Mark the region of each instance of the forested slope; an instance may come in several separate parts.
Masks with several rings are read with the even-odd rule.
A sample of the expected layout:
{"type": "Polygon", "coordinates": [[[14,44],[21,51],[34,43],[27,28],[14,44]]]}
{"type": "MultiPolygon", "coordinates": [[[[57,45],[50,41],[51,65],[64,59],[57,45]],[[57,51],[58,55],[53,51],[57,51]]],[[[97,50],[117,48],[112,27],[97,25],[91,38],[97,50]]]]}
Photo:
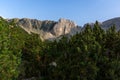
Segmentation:
{"type": "Polygon", "coordinates": [[[90,25],[87,25],[84,31],[80,32],[73,36],[69,39],[68,38],[63,36],[63,38],[58,41],[52,41],[54,42],[48,41],[41,41],[38,35],[36,34],[29,34],[27,33],[13,22],[8,23],[7,21],[2,18],[0,18],[0,80],[18,80],[34,78],[36,80],[120,80],[120,31],[116,31],[115,27],[113,24],[109,29],[105,31],[99,26],[98,22],[95,23],[93,28],[90,27],[90,25]]]}

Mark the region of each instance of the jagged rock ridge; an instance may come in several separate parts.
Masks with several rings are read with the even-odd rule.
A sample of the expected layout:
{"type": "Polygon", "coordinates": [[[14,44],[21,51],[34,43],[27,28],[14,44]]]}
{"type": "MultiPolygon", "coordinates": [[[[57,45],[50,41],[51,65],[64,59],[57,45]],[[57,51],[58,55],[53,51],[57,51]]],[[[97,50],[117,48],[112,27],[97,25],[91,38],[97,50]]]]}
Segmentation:
{"type": "MultiPolygon", "coordinates": [[[[81,27],[77,25],[72,21],[67,19],[64,19],[62,18],[57,21],[59,22],[47,20],[43,21],[38,20],[34,19],[22,18],[24,19],[13,18],[15,19],[7,19],[8,22],[9,20],[9,22],[14,20],[15,23],[29,33],[29,34],[34,33],[39,34],[41,39],[46,40],[52,40],[60,38],[63,34],[64,35],[70,36],[76,34],[76,33],[82,31],[80,30],[84,30],[87,24],[89,24],[92,28],[94,25],[94,23],[88,23],[83,26],[84,27],[81,27]]],[[[101,27],[101,28],[105,29],[105,30],[109,28],[113,25],[115,25],[117,30],[120,30],[120,17],[111,19],[101,22],[99,22],[99,24],[101,27]]]]}
{"type": "Polygon", "coordinates": [[[39,34],[41,38],[41,39],[45,40],[44,39],[46,40],[47,39],[51,40],[56,39],[56,38],[61,36],[64,35],[73,35],[77,32],[79,32],[81,28],[77,26],[74,22],[66,19],[61,18],[58,22],[48,20],[42,21],[34,19],[23,18],[23,19],[14,18],[14,19],[10,19],[7,21],[12,21],[14,20],[15,23],[29,33],[29,34],[34,33],[39,34]]]}

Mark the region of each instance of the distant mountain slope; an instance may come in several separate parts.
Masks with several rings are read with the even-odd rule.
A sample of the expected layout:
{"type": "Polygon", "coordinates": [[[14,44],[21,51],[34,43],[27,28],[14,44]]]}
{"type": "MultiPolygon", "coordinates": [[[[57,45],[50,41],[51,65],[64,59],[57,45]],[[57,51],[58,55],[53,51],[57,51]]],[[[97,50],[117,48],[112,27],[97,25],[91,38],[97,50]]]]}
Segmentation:
{"type": "MultiPolygon", "coordinates": [[[[105,30],[110,28],[111,26],[115,25],[117,30],[120,30],[120,17],[116,17],[118,18],[114,18],[101,22],[99,22],[99,24],[101,27],[101,28],[105,29],[105,30]]],[[[85,28],[87,24],[91,26],[91,27],[95,27],[94,26],[95,23],[86,23],[83,27],[82,31],[83,29],[84,31],[84,27],[85,28]]]]}
{"type": "Polygon", "coordinates": [[[104,29],[108,29],[109,28],[113,25],[115,25],[117,30],[120,30],[120,17],[118,17],[116,18],[110,19],[103,22],[102,21],[102,26],[104,29]]]}
{"type": "Polygon", "coordinates": [[[43,39],[51,39],[49,40],[56,39],[58,37],[60,37],[62,35],[74,35],[75,33],[80,31],[81,29],[81,28],[77,26],[74,22],[66,19],[59,19],[59,20],[58,22],[46,20],[44,21],[42,21],[34,19],[22,18],[24,19],[13,18],[15,19],[8,19],[9,22],[13,21],[19,26],[29,33],[30,35],[31,31],[33,33],[39,34],[41,38],[41,39],[45,40],[43,39]]]}
{"type": "MultiPolygon", "coordinates": [[[[72,21],[67,19],[60,19],[57,21],[52,21],[48,20],[42,21],[35,19],[22,18],[22,19],[15,18],[13,19],[5,19],[9,22],[11,22],[11,21],[15,23],[17,25],[24,29],[24,30],[30,34],[33,33],[39,34],[41,39],[44,40],[52,40],[57,39],[64,35],[69,37],[70,36],[76,34],[76,33],[82,31],[80,30],[84,30],[87,24],[91,25],[92,28],[94,25],[94,23],[88,23],[86,24],[82,27],[81,27],[77,25],[72,21]]],[[[99,24],[101,27],[101,28],[105,29],[105,30],[109,28],[113,25],[115,25],[117,30],[120,30],[120,17],[118,17],[116,18],[110,19],[103,22],[99,22],[99,24]]]]}

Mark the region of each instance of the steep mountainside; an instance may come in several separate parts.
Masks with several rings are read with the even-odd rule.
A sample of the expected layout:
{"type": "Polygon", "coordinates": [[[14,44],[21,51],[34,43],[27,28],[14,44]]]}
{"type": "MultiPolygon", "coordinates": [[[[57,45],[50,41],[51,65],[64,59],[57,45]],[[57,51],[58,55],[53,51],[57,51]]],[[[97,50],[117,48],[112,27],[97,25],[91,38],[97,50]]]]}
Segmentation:
{"type": "Polygon", "coordinates": [[[106,31],[100,28],[99,23],[97,22],[93,25],[95,25],[93,29],[88,25],[87,26],[82,32],[70,37],[71,38],[62,37],[64,38],[58,39],[63,35],[68,36],[74,34],[73,32],[77,31],[77,26],[72,22],[68,20],[62,19],[61,19],[57,22],[51,22],[41,21],[29,19],[24,19],[26,20],[20,19],[6,20],[0,17],[0,80],[120,80],[120,31],[116,32],[114,26],[109,29],[106,31]],[[59,41],[41,41],[39,37],[37,34],[41,34],[43,34],[43,38],[45,36],[51,37],[48,34],[54,35],[57,40],[59,39],[59,41]],[[40,27],[44,24],[46,26],[42,27],[40,27]],[[34,34],[31,32],[38,33],[34,34]],[[29,34],[26,33],[28,32],[29,34]]]}
{"type": "MultiPolygon", "coordinates": [[[[120,31],[120,17],[116,17],[118,18],[113,18],[102,22],[98,22],[98,23],[101,27],[102,28],[105,30],[110,28],[111,26],[115,25],[116,27],[117,32],[119,29],[120,31]]],[[[83,26],[82,30],[84,30],[87,24],[91,26],[91,28],[92,26],[93,28],[95,23],[87,23],[83,26]]]]}
{"type": "Polygon", "coordinates": [[[110,19],[103,22],[102,21],[102,26],[104,29],[108,29],[111,25],[115,25],[117,30],[119,30],[120,28],[120,17],[118,17],[116,18],[110,19]]]}
{"type": "MultiPolygon", "coordinates": [[[[67,19],[62,19],[62,18],[57,21],[52,21],[48,20],[42,21],[34,19],[23,18],[21,19],[16,18],[12,19],[5,19],[9,22],[13,21],[16,24],[22,28],[30,34],[33,33],[39,34],[41,39],[44,40],[53,40],[59,38],[63,35],[65,35],[69,37],[70,36],[76,34],[76,33],[82,31],[80,30],[84,30],[87,24],[89,24],[92,28],[94,25],[94,23],[86,23],[83,27],[81,27],[77,25],[72,21],[67,19]]],[[[107,20],[103,22],[99,22],[99,24],[102,28],[106,30],[107,29],[111,27],[113,25],[115,25],[117,30],[119,30],[120,28],[120,17],[116,18],[115,18],[107,20]]]]}
{"type": "Polygon", "coordinates": [[[9,22],[13,21],[15,23],[29,33],[29,34],[34,33],[39,34],[42,40],[43,39],[50,39],[48,40],[52,39],[50,40],[56,39],[56,38],[61,36],[62,35],[74,35],[75,33],[80,31],[81,29],[81,28],[77,26],[74,22],[66,19],[59,19],[59,20],[58,22],[46,20],[44,21],[42,21],[34,19],[22,18],[24,19],[13,18],[15,19],[8,19],[9,22]]]}

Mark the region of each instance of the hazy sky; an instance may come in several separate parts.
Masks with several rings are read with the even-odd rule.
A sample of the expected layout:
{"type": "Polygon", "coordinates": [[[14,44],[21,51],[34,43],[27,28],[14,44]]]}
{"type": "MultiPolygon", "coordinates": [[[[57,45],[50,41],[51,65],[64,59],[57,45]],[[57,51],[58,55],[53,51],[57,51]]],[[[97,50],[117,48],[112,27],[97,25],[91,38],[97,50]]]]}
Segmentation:
{"type": "Polygon", "coordinates": [[[120,17],[120,0],[0,0],[0,16],[4,17],[5,18],[22,18],[24,17],[31,18],[35,19],[34,18],[41,20],[53,20],[57,21],[60,18],[64,18],[72,20],[76,23],[80,25],[83,25],[84,23],[91,22],[95,22],[96,20],[101,21],[103,21],[112,18],[116,17],[120,17]]]}

